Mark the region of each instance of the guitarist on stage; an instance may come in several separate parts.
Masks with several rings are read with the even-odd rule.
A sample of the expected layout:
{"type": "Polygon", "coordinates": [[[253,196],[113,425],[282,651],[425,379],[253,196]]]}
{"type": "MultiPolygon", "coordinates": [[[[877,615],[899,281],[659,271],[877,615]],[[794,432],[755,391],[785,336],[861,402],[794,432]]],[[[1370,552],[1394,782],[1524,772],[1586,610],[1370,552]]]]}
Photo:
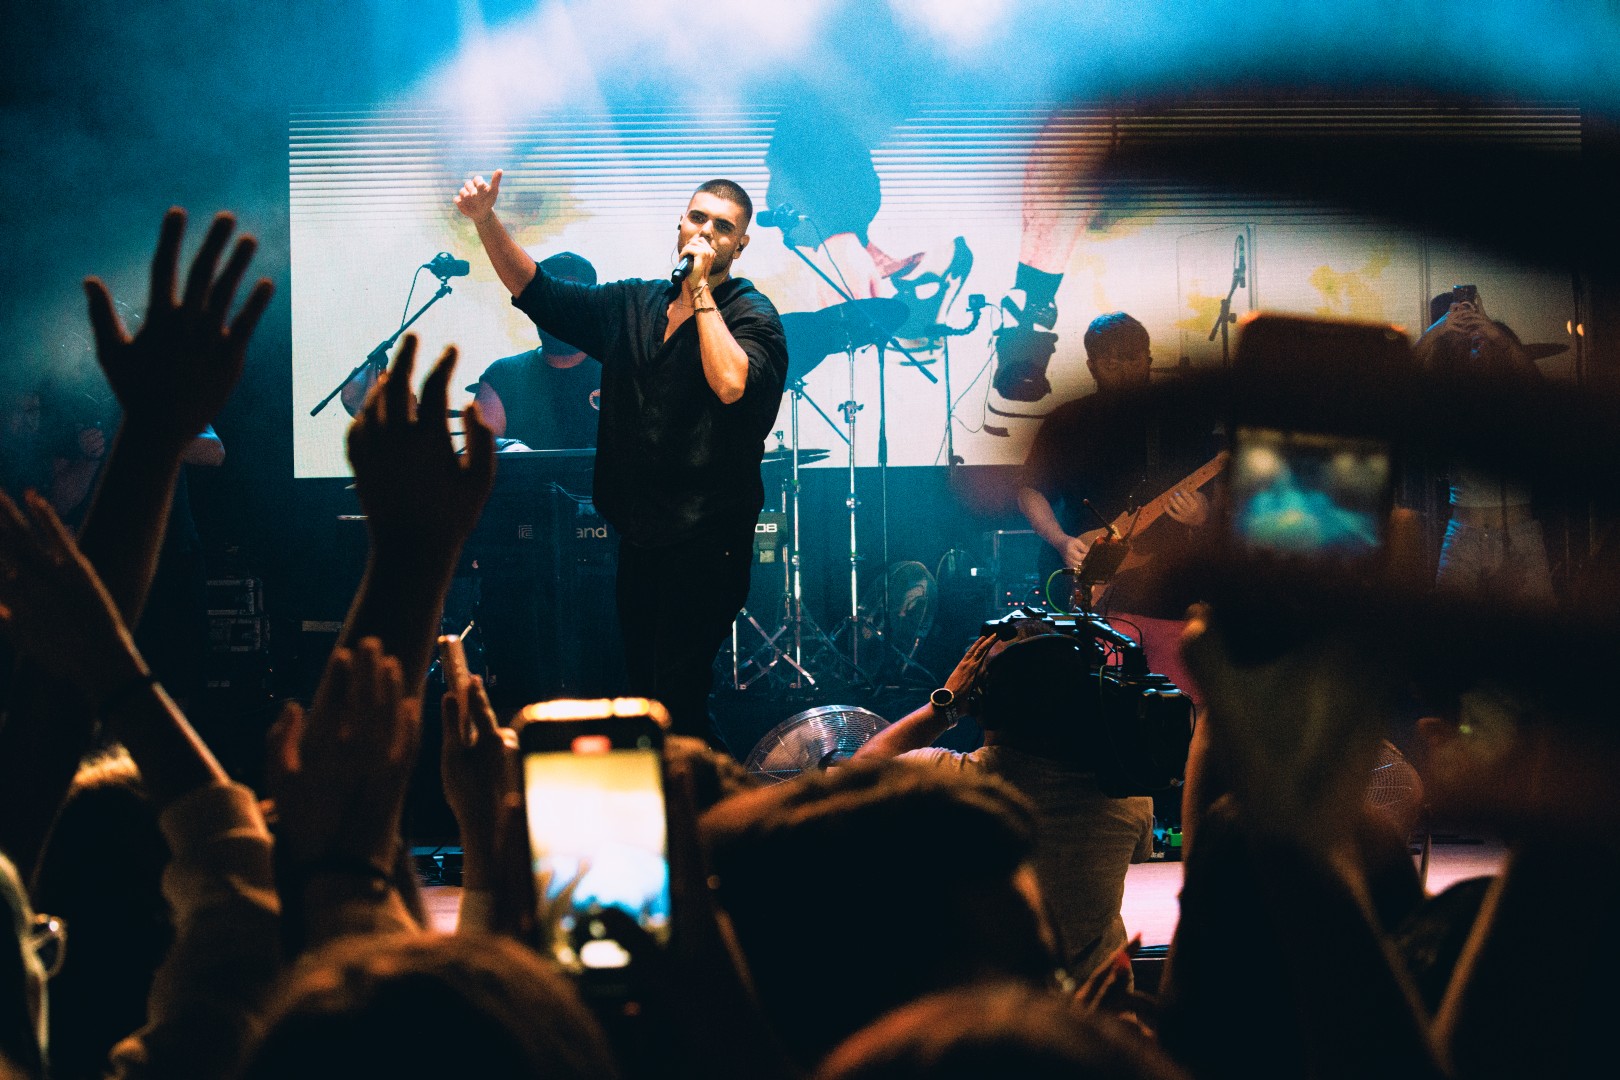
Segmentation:
{"type": "Polygon", "coordinates": [[[1209,430],[1183,430],[1136,416],[1122,416],[1109,405],[1120,392],[1148,384],[1151,363],[1150,338],[1144,326],[1129,314],[1117,312],[1095,318],[1084,336],[1087,365],[1097,385],[1096,392],[1062,405],[1049,415],[1032,443],[1018,492],[1019,507],[1048,548],[1047,574],[1060,566],[1078,567],[1092,544],[1104,535],[1104,525],[1126,513],[1147,507],[1130,539],[1131,559],[1115,577],[1104,604],[1109,612],[1141,627],[1150,666],[1182,684],[1177,641],[1185,608],[1192,598],[1155,595],[1150,575],[1136,563],[1184,544],[1209,515],[1209,499],[1194,486],[1180,486],[1213,459],[1217,448],[1209,430]]]}

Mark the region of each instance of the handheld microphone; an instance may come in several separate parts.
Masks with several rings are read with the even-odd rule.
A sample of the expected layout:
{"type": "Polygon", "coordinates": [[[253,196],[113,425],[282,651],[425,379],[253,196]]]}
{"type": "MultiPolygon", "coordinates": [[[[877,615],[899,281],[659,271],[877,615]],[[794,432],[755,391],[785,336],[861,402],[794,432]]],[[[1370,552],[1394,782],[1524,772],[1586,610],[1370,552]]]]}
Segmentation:
{"type": "Polygon", "coordinates": [[[1237,237],[1236,246],[1236,264],[1235,273],[1237,287],[1242,288],[1246,287],[1246,272],[1245,239],[1241,234],[1237,237]]]}
{"type": "Polygon", "coordinates": [[[787,229],[801,222],[809,220],[807,215],[797,212],[790,203],[783,202],[770,209],[762,211],[756,218],[760,226],[787,229]]]}
{"type": "Polygon", "coordinates": [[[672,284],[681,284],[691,274],[694,264],[693,255],[687,254],[682,256],[680,260],[672,270],[670,275],[672,284]]]}
{"type": "Polygon", "coordinates": [[[470,261],[457,259],[447,252],[439,252],[428,264],[423,264],[423,268],[429,269],[434,275],[442,279],[453,277],[466,276],[470,273],[470,261]]]}

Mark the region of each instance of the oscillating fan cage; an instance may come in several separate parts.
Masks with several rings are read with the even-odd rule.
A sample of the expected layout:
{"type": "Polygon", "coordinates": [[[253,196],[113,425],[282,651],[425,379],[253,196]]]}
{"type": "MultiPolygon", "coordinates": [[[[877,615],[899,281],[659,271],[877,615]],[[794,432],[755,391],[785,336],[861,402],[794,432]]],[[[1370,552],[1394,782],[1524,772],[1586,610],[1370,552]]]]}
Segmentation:
{"type": "Polygon", "coordinates": [[[810,709],[794,715],[775,727],[763,737],[743,763],[749,773],[769,782],[779,782],[806,772],[844,761],[889,723],[880,716],[857,706],[829,705],[810,709]]]}

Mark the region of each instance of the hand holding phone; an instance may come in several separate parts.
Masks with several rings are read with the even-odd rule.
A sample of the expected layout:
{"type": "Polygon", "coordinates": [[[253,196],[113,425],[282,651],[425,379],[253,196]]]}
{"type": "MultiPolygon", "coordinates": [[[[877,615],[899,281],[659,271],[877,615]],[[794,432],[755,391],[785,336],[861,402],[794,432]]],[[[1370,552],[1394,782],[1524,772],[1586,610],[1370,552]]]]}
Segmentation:
{"type": "MultiPolygon", "coordinates": [[[[463,853],[463,883],[466,888],[486,891],[509,890],[513,879],[500,852],[522,848],[521,833],[516,833],[519,793],[516,733],[500,726],[479,678],[466,675],[464,663],[458,677],[450,652],[460,653],[453,645],[444,652],[447,689],[441,700],[442,737],[440,763],[444,795],[459,827],[463,853]]],[[[527,886],[519,876],[517,892],[527,895],[527,886]]],[[[531,906],[514,898],[512,904],[518,910],[531,906]]]]}
{"type": "Polygon", "coordinates": [[[625,932],[625,916],[634,921],[641,938],[666,943],[672,918],[662,748],[667,715],[661,705],[638,697],[596,701],[552,701],[523,709],[519,734],[525,808],[535,889],[550,952],[566,967],[578,971],[627,968],[644,942],[625,932]]]}
{"type": "Polygon", "coordinates": [[[460,635],[441,635],[438,639],[441,665],[447,694],[454,697],[459,708],[458,715],[463,720],[463,727],[457,733],[464,746],[469,748],[477,744],[477,729],[466,723],[470,714],[469,705],[469,691],[471,678],[463,643],[460,635]]]}
{"type": "Polygon", "coordinates": [[[1240,341],[1233,366],[1253,385],[1235,398],[1227,427],[1231,442],[1223,518],[1227,537],[1235,551],[1273,563],[1368,568],[1383,557],[1397,465],[1395,448],[1359,415],[1347,416],[1333,407],[1385,377],[1397,378],[1410,368],[1411,350],[1404,336],[1390,327],[1266,314],[1248,324],[1240,341]],[[1283,395],[1265,393],[1280,387],[1295,389],[1283,395]]]}

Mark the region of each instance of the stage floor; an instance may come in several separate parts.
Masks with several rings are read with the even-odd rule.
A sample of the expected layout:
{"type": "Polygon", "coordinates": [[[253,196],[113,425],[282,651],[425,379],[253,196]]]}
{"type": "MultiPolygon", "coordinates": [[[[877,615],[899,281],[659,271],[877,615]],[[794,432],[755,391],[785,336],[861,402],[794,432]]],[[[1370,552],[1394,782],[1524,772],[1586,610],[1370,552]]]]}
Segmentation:
{"type": "MultiPolygon", "coordinates": [[[[1145,946],[1167,945],[1171,939],[1178,914],[1178,896],[1182,879],[1182,862],[1159,862],[1133,865],[1128,872],[1122,909],[1128,933],[1141,934],[1145,946]]],[[[1435,843],[1431,857],[1427,886],[1431,894],[1440,892],[1459,880],[1499,872],[1505,855],[1505,848],[1493,842],[1479,843],[1435,843]]],[[[461,889],[454,886],[424,886],[423,893],[431,924],[436,931],[449,932],[454,931],[461,889]]]]}

